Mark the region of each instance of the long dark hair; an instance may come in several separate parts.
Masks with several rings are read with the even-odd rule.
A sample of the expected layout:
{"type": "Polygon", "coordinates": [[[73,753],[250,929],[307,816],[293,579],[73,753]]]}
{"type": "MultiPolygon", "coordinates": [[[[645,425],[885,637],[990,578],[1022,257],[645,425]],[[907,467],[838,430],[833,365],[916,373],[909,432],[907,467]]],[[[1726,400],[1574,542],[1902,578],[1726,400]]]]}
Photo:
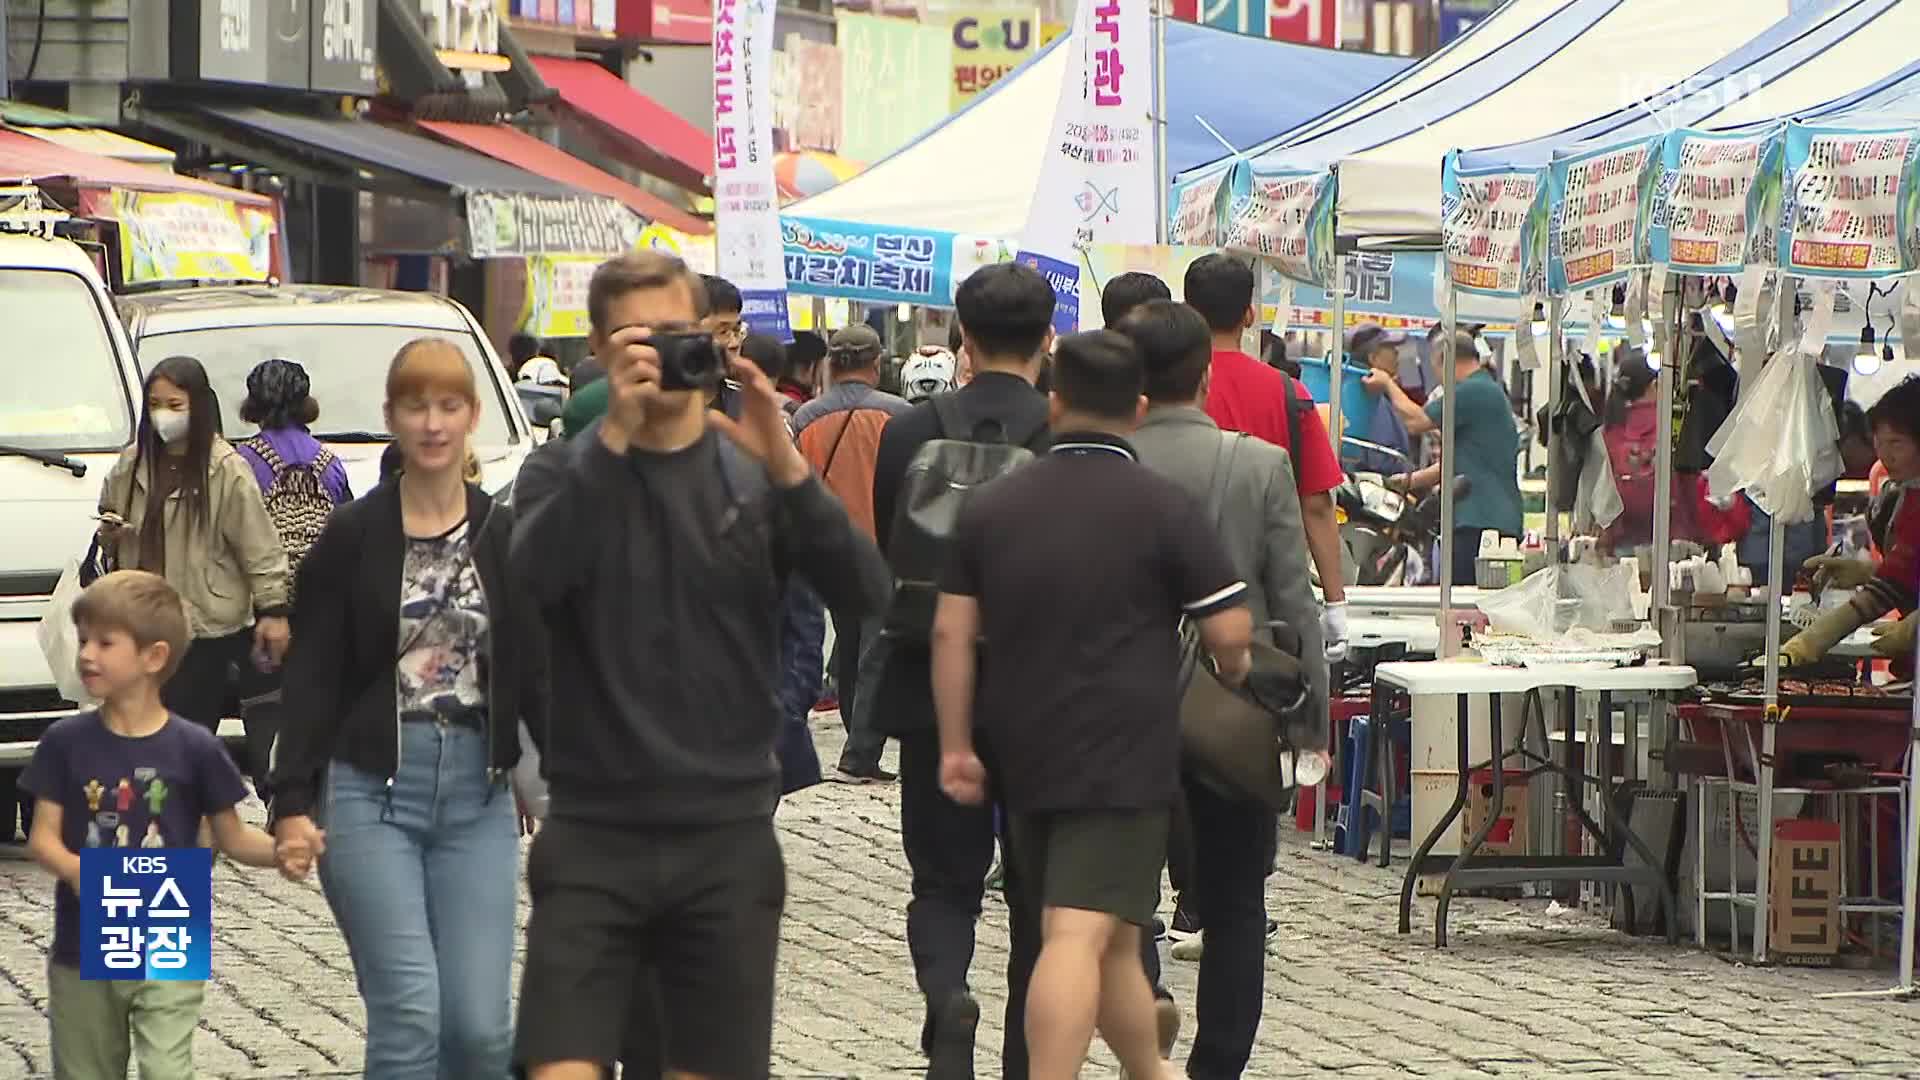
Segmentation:
{"type": "Polygon", "coordinates": [[[1623,347],[1616,354],[1617,367],[1605,408],[1605,426],[1617,427],[1625,424],[1630,406],[1641,398],[1656,379],[1656,372],[1649,366],[1645,353],[1638,349],[1623,347]]]}
{"type": "MultiPolygon", "coordinates": [[[[210,521],[209,485],[212,442],[221,432],[220,405],[204,368],[197,359],[186,356],[172,356],[155,365],[144,380],[142,412],[135,443],[134,473],[136,477],[143,460],[149,457],[157,459],[167,451],[153,427],[150,406],[146,403],[155,382],[164,379],[185,392],[189,401],[189,423],[178,491],[187,510],[205,527],[210,521]]],[[[165,509],[149,507],[149,512],[165,509]]]]}

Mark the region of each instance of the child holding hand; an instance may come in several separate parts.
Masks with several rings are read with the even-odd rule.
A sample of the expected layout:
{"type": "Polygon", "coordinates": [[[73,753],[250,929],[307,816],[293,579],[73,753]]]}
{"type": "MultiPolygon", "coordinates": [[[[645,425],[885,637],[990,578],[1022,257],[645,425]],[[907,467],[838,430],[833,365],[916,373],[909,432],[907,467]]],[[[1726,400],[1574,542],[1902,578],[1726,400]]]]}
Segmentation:
{"type": "Polygon", "coordinates": [[[103,576],[84,591],[71,610],[79,638],[78,671],[88,694],[101,706],[57,722],[42,736],[20,785],[37,800],[28,849],[35,860],[57,878],[55,932],[48,973],[52,1065],[57,1080],[123,1079],[135,1045],[144,1080],[184,1080],[193,1076],[192,1039],[202,1004],[203,983],[196,981],[83,981],[80,972],[80,851],[86,847],[183,848],[196,846],[204,818],[217,850],[246,866],[273,867],[276,854],[271,836],[241,820],[235,807],[247,794],[245,781],[214,733],[167,711],[160,691],[190,645],[188,615],[181,596],[161,576],[143,571],[119,571],[103,576]]]}

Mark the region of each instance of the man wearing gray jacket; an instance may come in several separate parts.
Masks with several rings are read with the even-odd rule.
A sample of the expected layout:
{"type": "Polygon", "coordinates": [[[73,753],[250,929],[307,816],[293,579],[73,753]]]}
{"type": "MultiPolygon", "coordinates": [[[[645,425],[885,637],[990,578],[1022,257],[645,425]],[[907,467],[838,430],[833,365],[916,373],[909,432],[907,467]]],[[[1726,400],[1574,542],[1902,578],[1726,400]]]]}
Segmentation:
{"type": "MultiPolygon", "coordinates": [[[[1144,359],[1149,413],[1131,439],[1141,461],[1206,503],[1218,468],[1229,468],[1217,531],[1249,589],[1247,600],[1257,629],[1278,619],[1298,631],[1315,710],[1325,710],[1328,682],[1319,609],[1310,589],[1303,517],[1288,452],[1268,442],[1221,430],[1204,410],[1212,341],[1205,319],[1182,303],[1155,300],[1139,305],[1117,328],[1135,342],[1144,359]]],[[[1186,1071],[1191,1080],[1235,1079],[1245,1072],[1262,1011],[1266,936],[1265,881],[1273,862],[1277,822],[1272,811],[1254,803],[1233,801],[1187,774],[1183,782],[1195,845],[1191,903],[1207,938],[1199,973],[1197,1027],[1186,1071]]],[[[1147,941],[1149,976],[1158,975],[1158,953],[1147,941]]]]}

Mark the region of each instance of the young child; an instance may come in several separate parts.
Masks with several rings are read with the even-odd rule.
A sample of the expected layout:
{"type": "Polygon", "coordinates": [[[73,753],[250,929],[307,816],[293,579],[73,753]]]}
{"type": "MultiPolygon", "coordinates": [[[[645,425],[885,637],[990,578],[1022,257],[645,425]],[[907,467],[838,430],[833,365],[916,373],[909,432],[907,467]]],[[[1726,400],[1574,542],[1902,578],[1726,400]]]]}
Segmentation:
{"type": "Polygon", "coordinates": [[[234,808],[248,792],[240,773],[215,735],[200,725],[171,715],[161,703],[161,687],[178,667],[190,640],[187,612],[179,594],[162,577],[141,570],[106,574],[83,592],[71,611],[79,637],[78,671],[86,689],[102,706],[57,722],[42,736],[20,785],[37,800],[28,849],[36,861],[57,878],[55,932],[49,972],[52,1069],[61,1078],[125,1077],[131,1046],[138,1046],[139,1074],[147,1080],[193,1077],[192,1040],[202,1004],[203,984],[196,981],[83,981],[80,974],[80,850],[84,847],[193,847],[208,818],[215,847],[240,863],[257,867],[275,866],[274,842],[265,832],[242,822],[234,808]]]}

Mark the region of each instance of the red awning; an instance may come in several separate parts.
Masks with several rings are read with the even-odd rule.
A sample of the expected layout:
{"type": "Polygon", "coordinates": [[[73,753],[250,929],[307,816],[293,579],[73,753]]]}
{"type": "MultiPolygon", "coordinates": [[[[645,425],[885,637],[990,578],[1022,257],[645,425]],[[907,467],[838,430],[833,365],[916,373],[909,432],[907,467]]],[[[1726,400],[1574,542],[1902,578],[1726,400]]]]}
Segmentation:
{"type": "Polygon", "coordinates": [[[618,199],[646,219],[695,235],[711,233],[710,224],[671,203],[516,128],[501,124],[476,124],[420,120],[419,126],[441,137],[508,164],[566,185],[618,199]]]}
{"type": "Polygon", "coordinates": [[[603,67],[591,61],[537,57],[532,60],[544,80],[570,106],[634,151],[633,164],[689,188],[700,188],[713,170],[713,144],[711,136],[629,85],[603,67]]]}
{"type": "Polygon", "coordinates": [[[252,205],[273,206],[274,198],[130,162],[73,149],[14,130],[0,129],[0,181],[69,178],[78,186],[123,188],[133,190],[192,193],[215,196],[252,205]]]}

